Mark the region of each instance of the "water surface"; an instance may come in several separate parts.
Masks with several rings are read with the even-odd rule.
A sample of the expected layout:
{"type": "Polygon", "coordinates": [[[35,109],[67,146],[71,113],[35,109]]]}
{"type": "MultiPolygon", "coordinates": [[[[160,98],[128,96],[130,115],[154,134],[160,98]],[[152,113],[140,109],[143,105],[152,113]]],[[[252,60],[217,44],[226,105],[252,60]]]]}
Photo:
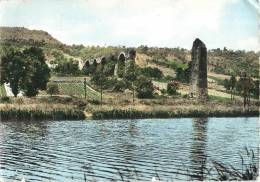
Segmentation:
{"type": "Polygon", "coordinates": [[[133,120],[103,121],[60,121],[0,122],[0,177],[7,179],[20,179],[24,176],[30,181],[45,181],[50,180],[62,182],[79,181],[90,180],[94,179],[99,180],[127,179],[150,180],[158,175],[160,179],[167,180],[177,179],[192,180],[200,180],[214,177],[214,173],[210,176],[201,175],[202,167],[210,168],[212,165],[212,161],[217,161],[227,164],[231,164],[239,170],[241,167],[241,160],[239,154],[245,155],[245,147],[253,150],[257,156],[259,139],[258,135],[259,131],[258,118],[188,118],[184,119],[155,119],[133,120]]]}

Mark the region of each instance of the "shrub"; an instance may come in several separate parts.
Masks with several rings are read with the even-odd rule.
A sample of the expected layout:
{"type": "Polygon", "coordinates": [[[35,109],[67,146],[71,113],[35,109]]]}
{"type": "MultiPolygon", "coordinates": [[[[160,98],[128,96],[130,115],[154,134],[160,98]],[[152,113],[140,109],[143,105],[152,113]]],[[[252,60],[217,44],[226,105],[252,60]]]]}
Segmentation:
{"type": "Polygon", "coordinates": [[[167,93],[170,95],[176,95],[177,93],[178,88],[179,90],[179,82],[173,81],[171,83],[170,81],[167,85],[167,93]]]}
{"type": "Polygon", "coordinates": [[[140,98],[152,98],[153,96],[154,88],[151,80],[148,79],[143,76],[140,76],[135,83],[137,93],[137,97],[140,98]]]}
{"type": "Polygon", "coordinates": [[[57,83],[49,82],[47,85],[47,93],[51,95],[51,96],[55,94],[59,94],[59,89],[57,83]]]}
{"type": "Polygon", "coordinates": [[[143,68],[139,68],[139,69],[138,71],[140,75],[143,75],[150,78],[161,79],[163,76],[163,74],[161,70],[157,68],[147,67],[143,68]]]}
{"type": "Polygon", "coordinates": [[[114,91],[124,91],[125,90],[127,86],[125,82],[122,80],[118,80],[115,84],[113,90],[114,91]]]}
{"type": "Polygon", "coordinates": [[[4,96],[6,97],[1,97],[1,103],[11,103],[11,101],[10,97],[4,96]]]}

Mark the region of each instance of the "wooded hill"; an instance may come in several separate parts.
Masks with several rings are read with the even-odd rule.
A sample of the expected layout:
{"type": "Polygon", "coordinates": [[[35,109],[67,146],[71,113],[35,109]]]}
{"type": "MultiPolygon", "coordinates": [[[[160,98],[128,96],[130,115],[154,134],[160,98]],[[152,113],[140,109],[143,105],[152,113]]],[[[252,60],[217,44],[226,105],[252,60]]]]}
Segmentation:
{"type": "MultiPolygon", "coordinates": [[[[109,56],[113,55],[117,57],[121,51],[127,52],[128,48],[123,46],[121,47],[110,46],[106,47],[94,46],[72,45],[71,46],[63,44],[48,33],[41,30],[31,30],[21,27],[0,27],[0,33],[1,53],[4,47],[9,47],[11,46],[20,49],[34,45],[37,46],[42,47],[48,61],[53,63],[63,61],[69,61],[73,59],[83,61],[93,58],[104,56],[109,56]]],[[[232,50],[225,48],[220,48],[208,50],[208,66],[209,72],[230,75],[238,75],[243,71],[245,71],[254,77],[259,77],[259,60],[260,52],[247,51],[241,50],[232,50]]],[[[187,63],[191,60],[190,50],[179,48],[168,48],[148,47],[143,45],[136,48],[137,54],[137,64],[143,67],[147,66],[158,67],[164,72],[171,69],[173,72],[178,68],[183,68],[187,67],[187,63]]]]}

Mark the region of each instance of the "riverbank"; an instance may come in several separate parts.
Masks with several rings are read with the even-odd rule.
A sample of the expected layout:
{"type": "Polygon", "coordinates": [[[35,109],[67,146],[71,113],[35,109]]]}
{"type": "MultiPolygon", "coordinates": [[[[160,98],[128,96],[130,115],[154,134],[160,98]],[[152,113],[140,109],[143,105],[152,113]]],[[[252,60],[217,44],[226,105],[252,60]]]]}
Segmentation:
{"type": "Polygon", "coordinates": [[[149,112],[133,110],[122,110],[112,109],[114,110],[104,111],[98,111],[94,112],[92,118],[97,120],[108,119],[134,119],[155,118],[180,118],[201,117],[255,117],[259,116],[259,112],[257,111],[250,111],[246,112],[236,111],[235,110],[231,112],[221,111],[201,111],[195,110],[186,112],[174,111],[157,111],[149,112]]]}
{"type": "Polygon", "coordinates": [[[1,120],[42,120],[46,119],[53,120],[73,120],[96,119],[131,119],[154,118],[171,118],[194,117],[244,117],[242,116],[250,117],[259,117],[259,101],[252,101],[248,112],[244,112],[242,101],[236,100],[237,101],[209,100],[205,102],[200,102],[194,99],[175,98],[145,99],[136,99],[134,103],[129,100],[112,100],[106,99],[102,104],[97,100],[86,100],[81,98],[65,97],[57,96],[53,97],[17,98],[1,98],[0,110],[1,120]]]}

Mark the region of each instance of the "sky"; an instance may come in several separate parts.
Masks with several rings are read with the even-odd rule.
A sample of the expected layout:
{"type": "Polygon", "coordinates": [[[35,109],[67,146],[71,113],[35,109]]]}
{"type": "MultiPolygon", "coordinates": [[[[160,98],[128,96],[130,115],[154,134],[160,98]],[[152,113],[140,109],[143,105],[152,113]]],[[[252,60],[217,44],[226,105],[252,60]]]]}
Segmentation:
{"type": "Polygon", "coordinates": [[[190,49],[195,38],[200,38],[206,45],[209,49],[226,47],[229,49],[252,50],[257,51],[260,49],[259,42],[259,5],[258,0],[72,0],[0,0],[0,26],[6,26],[25,27],[31,29],[38,29],[46,31],[62,42],[68,44],[98,45],[105,46],[120,46],[135,47],[143,45],[162,47],[181,47],[190,49]]]}

